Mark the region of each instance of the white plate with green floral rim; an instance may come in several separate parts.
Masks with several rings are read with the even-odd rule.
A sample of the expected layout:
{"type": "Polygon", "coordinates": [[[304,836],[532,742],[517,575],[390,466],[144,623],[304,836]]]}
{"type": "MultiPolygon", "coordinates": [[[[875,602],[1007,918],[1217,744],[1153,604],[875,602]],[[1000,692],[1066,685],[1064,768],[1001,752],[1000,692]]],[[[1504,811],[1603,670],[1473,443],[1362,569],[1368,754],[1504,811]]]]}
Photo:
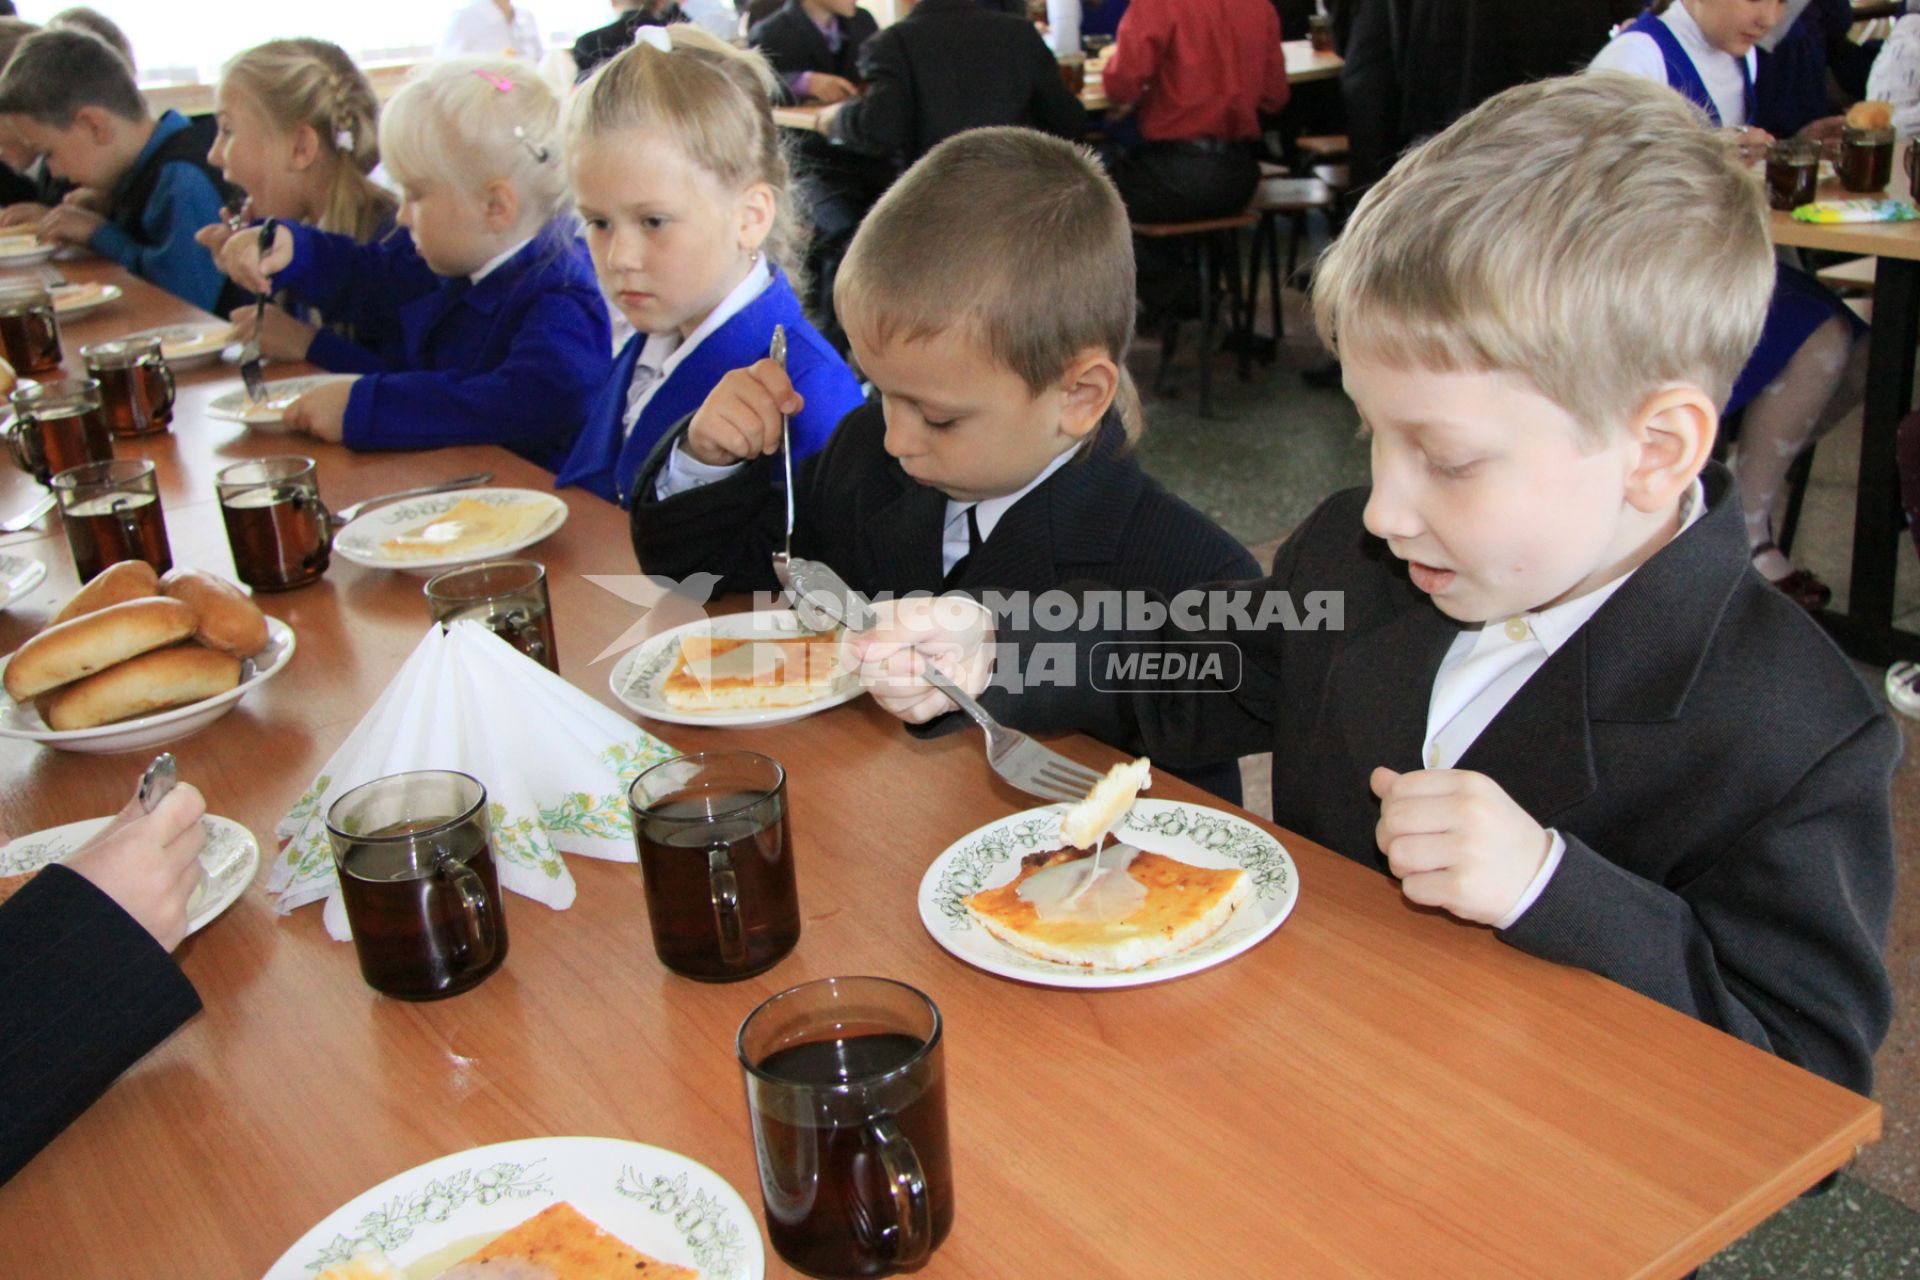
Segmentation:
{"type": "Polygon", "coordinates": [[[811,634],[791,610],[774,610],[699,619],[649,638],[617,661],[609,677],[611,691],[629,710],[661,722],[718,727],[769,725],[793,721],[858,698],[863,691],[856,670],[846,669],[837,674],[829,693],[811,702],[753,710],[688,711],[668,705],[661,686],[678,658],[683,637],[704,633],[720,638],[786,638],[811,634]]]}
{"type": "MultiPolygon", "coordinates": [[[[284,421],[284,411],[309,390],[335,382],[351,379],[352,375],[329,374],[279,379],[267,382],[265,398],[258,403],[251,402],[243,386],[215,397],[207,403],[206,412],[208,417],[241,423],[256,431],[275,433],[289,430],[284,421]]],[[[214,347],[212,354],[217,356],[223,343],[214,347]]],[[[169,363],[177,366],[181,363],[169,356],[169,363]]]]}
{"type": "Polygon", "coordinates": [[[1119,988],[1162,982],[1224,963],[1265,939],[1288,917],[1298,898],[1298,872],[1289,854],[1273,835],[1234,815],[1188,802],[1138,799],[1114,834],[1131,845],[1200,867],[1245,870],[1252,879],[1253,895],[1216,932],[1191,949],[1132,971],[1102,971],[1072,967],[1027,956],[995,938],[969,916],[964,900],[971,894],[1008,883],[1017,876],[1023,855],[1061,848],[1061,805],[1026,810],[982,827],[947,848],[931,864],[921,882],[918,901],[922,922],[939,945],[968,963],[998,975],[1036,984],[1072,988],[1119,988]]]}
{"type": "Polygon", "coordinates": [[[54,286],[50,291],[56,314],[62,320],[85,314],[110,304],[124,295],[119,285],[100,282],[87,282],[54,286]]]}
{"type": "MultiPolygon", "coordinates": [[[[126,340],[156,336],[161,340],[163,357],[170,368],[176,371],[213,363],[227,344],[233,340],[231,323],[205,322],[155,327],[121,335],[126,340]]],[[[244,389],[240,394],[244,400],[244,389]]]]}
{"type": "MultiPolygon", "coordinates": [[[[239,898],[251,883],[259,865],[259,846],[250,830],[228,819],[207,814],[202,820],[208,841],[198,857],[206,877],[194,891],[187,908],[187,933],[197,932],[239,898]]],[[[114,820],[110,816],[72,823],[21,837],[0,848],[0,875],[19,875],[67,858],[114,820]]]]}
{"type": "Polygon", "coordinates": [[[606,1138],[552,1137],[504,1142],[449,1155],[396,1175],[336,1209],[298,1240],[268,1271],[263,1280],[305,1280],[358,1254],[381,1253],[414,1277],[413,1265],[431,1259],[428,1276],[559,1201],[569,1202],[577,1211],[629,1245],[664,1262],[698,1268],[703,1280],[761,1280],[765,1273],[765,1256],[756,1219],[737,1191],[711,1169],[677,1153],[646,1144],[606,1138]],[[436,1257],[464,1244],[448,1259],[436,1257]]]}
{"type": "Polygon", "coordinates": [[[3,609],[38,586],[46,576],[46,569],[43,563],[28,557],[0,554],[0,609],[3,609]]]}
{"type": "Polygon", "coordinates": [[[352,563],[373,568],[397,569],[421,575],[432,575],[446,569],[510,555],[547,539],[565,523],[570,513],[567,503],[553,493],[527,489],[486,487],[458,490],[376,507],[353,520],[334,537],[333,550],[352,563]],[[494,506],[532,505],[544,512],[528,532],[469,545],[455,554],[416,558],[396,555],[385,547],[386,542],[412,533],[467,499],[494,506]]]}
{"type": "MultiPolygon", "coordinates": [[[[241,698],[282,671],[296,651],[294,631],[277,618],[268,617],[269,646],[251,659],[255,670],[232,689],[188,705],[88,729],[57,730],[47,727],[33,701],[15,704],[0,698],[0,738],[26,739],[60,749],[89,754],[109,754],[142,750],[193,734],[232,710],[241,698]]],[[[11,657],[0,659],[0,675],[11,657]]]]}

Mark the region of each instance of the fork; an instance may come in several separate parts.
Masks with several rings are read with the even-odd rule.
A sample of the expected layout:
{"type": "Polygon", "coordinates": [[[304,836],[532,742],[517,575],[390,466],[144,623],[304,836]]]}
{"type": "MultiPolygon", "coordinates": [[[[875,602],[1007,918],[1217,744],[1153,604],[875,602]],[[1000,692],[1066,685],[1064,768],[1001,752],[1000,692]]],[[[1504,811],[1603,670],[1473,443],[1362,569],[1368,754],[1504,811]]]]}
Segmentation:
{"type": "Polygon", "coordinates": [[[923,677],[973,719],[985,733],[987,757],[990,767],[1012,786],[1044,799],[1070,802],[1082,800],[1103,775],[1047,747],[1025,733],[1002,726],[982,706],[939,671],[928,658],[923,664],[923,677]]]}
{"type": "MultiPolygon", "coordinates": [[[[265,292],[257,293],[253,328],[241,351],[240,372],[247,391],[249,404],[258,404],[267,399],[267,386],[263,375],[260,348],[260,336],[269,295],[265,292]]],[[[258,241],[258,251],[263,256],[271,248],[278,221],[268,217],[261,225],[258,241]]]]}

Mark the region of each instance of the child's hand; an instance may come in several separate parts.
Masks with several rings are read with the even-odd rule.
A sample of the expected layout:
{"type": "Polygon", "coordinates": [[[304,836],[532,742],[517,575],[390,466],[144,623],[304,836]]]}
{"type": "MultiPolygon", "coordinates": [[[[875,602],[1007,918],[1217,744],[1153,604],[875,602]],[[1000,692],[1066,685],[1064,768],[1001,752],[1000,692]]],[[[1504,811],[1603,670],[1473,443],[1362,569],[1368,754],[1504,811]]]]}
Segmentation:
{"type": "Polygon", "coordinates": [[[137,798],[130,801],[110,826],[65,861],[67,866],[107,894],[170,952],[185,937],[187,906],[200,875],[198,856],[207,839],[200,819],[205,811],[204,799],[193,785],[182,783],[173,788],[151,814],[142,813],[137,798]]]}
{"type": "Polygon", "coordinates": [[[93,234],[106,221],[101,215],[73,202],[65,202],[49,210],[41,219],[37,231],[40,242],[84,245],[88,244],[93,234]]]}
{"type": "Polygon", "coordinates": [[[263,254],[259,251],[257,228],[246,229],[244,233],[230,236],[221,248],[217,261],[220,270],[241,287],[257,294],[271,292],[271,276],[288,266],[293,261],[294,249],[292,233],[284,226],[275,228],[272,247],[263,254]]]}
{"type": "MultiPolygon", "coordinates": [[[[270,305],[264,310],[260,338],[260,354],[268,359],[294,361],[304,360],[318,331],[317,327],[299,321],[277,306],[270,305]]],[[[229,317],[233,324],[232,341],[244,343],[251,337],[255,326],[256,306],[243,306],[232,311],[229,317]]]]}
{"type": "Polygon", "coordinates": [[[807,84],[807,98],[826,104],[838,103],[859,96],[859,89],[853,82],[841,77],[821,72],[811,72],[807,84]]]}
{"type": "Polygon", "coordinates": [[[912,596],[873,605],[878,620],[870,630],[851,636],[847,642],[850,659],[858,664],[862,683],[880,706],[908,723],[922,723],[956,709],[954,702],[927,682],[922,673],[929,659],[962,691],[978,697],[992,674],[994,636],[991,613],[963,594],[937,597],[912,596]]]}
{"type": "Polygon", "coordinates": [[[20,202],[0,209],[0,227],[37,226],[50,210],[48,206],[34,202],[20,202]]]}
{"type": "Polygon", "coordinates": [[[1464,919],[1492,925],[1511,912],[1543,864],[1552,838],[1489,777],[1473,771],[1429,769],[1402,774],[1383,767],[1374,769],[1369,784],[1382,803],[1375,836],[1409,902],[1443,908],[1464,919]]]}
{"type": "Polygon", "coordinates": [[[722,466],[777,452],[782,442],[782,415],[798,414],[805,404],[784,371],[770,358],[724,375],[695,414],[682,446],[694,459],[711,466],[722,466]]]}
{"type": "Polygon", "coordinates": [[[1844,115],[1834,115],[1815,120],[1802,128],[1796,136],[1825,146],[1838,145],[1846,122],[1844,115]]]}
{"type": "Polygon", "coordinates": [[[343,438],[344,416],[355,380],[344,378],[337,381],[323,384],[305,393],[286,408],[282,422],[291,429],[304,431],[322,440],[337,443],[343,438]]]}
{"type": "Polygon", "coordinates": [[[1722,131],[1733,141],[1741,161],[1747,164],[1764,158],[1768,149],[1774,144],[1775,138],[1766,130],[1751,126],[1736,127],[1722,131]]]}

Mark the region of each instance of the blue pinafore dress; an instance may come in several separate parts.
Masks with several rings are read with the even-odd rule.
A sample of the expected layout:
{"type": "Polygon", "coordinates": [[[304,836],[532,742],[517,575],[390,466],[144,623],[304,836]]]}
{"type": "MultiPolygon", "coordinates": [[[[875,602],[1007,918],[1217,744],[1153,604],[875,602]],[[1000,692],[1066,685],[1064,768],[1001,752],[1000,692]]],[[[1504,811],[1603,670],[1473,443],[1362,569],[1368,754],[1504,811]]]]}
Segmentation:
{"type": "MultiPolygon", "coordinates": [[[[1794,354],[1821,325],[1837,314],[1848,319],[1857,336],[1865,327],[1837,297],[1807,273],[1776,263],[1776,286],[1759,342],[1736,380],[1725,412],[1732,413],[1744,407],[1778,376],[1794,354]]],[[[1662,53],[1669,86],[1705,111],[1716,126],[1725,124],[1700,74],[1671,28],[1652,13],[1644,13],[1625,29],[1650,35],[1662,53]]],[[[1746,109],[1750,120],[1756,109],[1755,89],[1747,59],[1738,59],[1742,74],[1746,109]]]]}

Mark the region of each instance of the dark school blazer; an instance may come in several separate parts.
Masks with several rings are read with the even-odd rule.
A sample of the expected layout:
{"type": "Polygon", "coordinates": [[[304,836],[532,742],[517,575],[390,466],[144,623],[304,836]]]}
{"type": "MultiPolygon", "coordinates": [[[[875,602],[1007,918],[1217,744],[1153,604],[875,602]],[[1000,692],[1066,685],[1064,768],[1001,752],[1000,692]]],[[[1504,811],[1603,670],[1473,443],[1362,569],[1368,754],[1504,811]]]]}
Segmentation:
{"type": "MultiPolygon", "coordinates": [[[[1753,571],[1730,473],[1716,463],[1704,474],[1709,513],[1651,558],[1517,693],[1457,764],[1488,775],[1537,821],[1565,836],[1567,853],[1543,894],[1501,939],[1536,956],[1590,970],[1864,1094],[1892,1009],[1883,951],[1894,882],[1889,786],[1901,739],[1877,700],[1819,626],[1753,571]]],[[[1386,871],[1373,834],[1379,808],[1367,782],[1374,766],[1419,770],[1432,679],[1458,628],[1409,582],[1405,567],[1361,527],[1366,490],[1330,497],[1280,550],[1264,589],[1344,592],[1343,629],[1212,636],[1242,643],[1245,681],[1231,693],[1088,695],[1085,687],[987,691],[987,709],[1024,729],[1079,729],[1170,763],[1273,748],[1274,820],[1359,862],[1386,871]]],[[[1079,633],[1081,652],[1117,633],[1079,633]]],[[[1022,646],[1057,636],[1001,635],[1022,646]]],[[[1151,638],[1185,639],[1169,625],[1151,638]]]]}

